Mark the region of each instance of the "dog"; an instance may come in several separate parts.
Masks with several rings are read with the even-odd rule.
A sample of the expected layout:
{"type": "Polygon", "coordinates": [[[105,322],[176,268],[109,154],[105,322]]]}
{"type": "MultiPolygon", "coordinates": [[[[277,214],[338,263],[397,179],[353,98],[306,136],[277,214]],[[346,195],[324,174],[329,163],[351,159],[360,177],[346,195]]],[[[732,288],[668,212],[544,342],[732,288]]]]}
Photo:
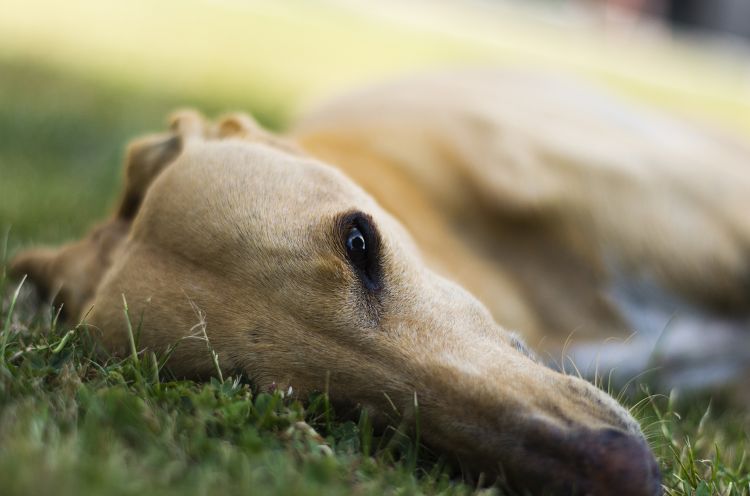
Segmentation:
{"type": "MultiPolygon", "coordinates": [[[[505,71],[473,71],[421,76],[361,91],[326,104],[302,117],[284,137],[269,133],[246,114],[232,114],[212,123],[191,110],[177,113],[168,132],[135,140],[127,152],[123,193],[112,217],[81,240],[56,249],[29,249],[12,260],[11,273],[25,275],[62,305],[71,321],[84,320],[107,353],[128,354],[130,318],[141,323],[140,345],[161,351],[179,342],[168,365],[179,376],[204,378],[215,371],[204,341],[187,339],[201,320],[222,369],[243,372],[260,388],[291,388],[298,396],[325,389],[335,403],[363,407],[382,425],[393,412],[419,422],[424,441],[492,480],[501,475],[513,488],[555,494],[661,494],[659,469],[635,419],[611,397],[581,378],[552,369],[528,347],[514,329],[540,349],[561,349],[575,329],[571,360],[579,365],[592,356],[591,346],[613,336],[624,340],[595,352],[611,365],[625,354],[642,368],[660,318],[678,303],[693,312],[677,324],[680,334],[702,319],[716,323],[717,334],[741,340],[747,299],[746,240],[750,222],[741,215],[749,192],[744,145],[645,111],[640,114],[579,83],[505,71]],[[625,340],[639,321],[647,328],[643,336],[625,340]]],[[[738,365],[728,375],[742,374],[745,358],[734,349],[738,365]]]]}

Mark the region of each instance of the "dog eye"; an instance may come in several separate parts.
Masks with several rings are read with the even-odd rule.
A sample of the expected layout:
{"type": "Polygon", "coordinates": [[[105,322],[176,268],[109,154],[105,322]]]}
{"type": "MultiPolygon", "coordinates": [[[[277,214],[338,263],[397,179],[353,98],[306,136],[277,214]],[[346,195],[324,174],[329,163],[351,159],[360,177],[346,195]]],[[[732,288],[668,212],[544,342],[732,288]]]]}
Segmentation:
{"type": "Polygon", "coordinates": [[[347,255],[351,261],[357,265],[360,265],[366,261],[367,253],[367,244],[363,234],[361,232],[357,227],[351,227],[346,242],[347,255]]]}
{"type": "Polygon", "coordinates": [[[360,212],[354,212],[344,217],[342,224],[342,236],[347,259],[363,284],[369,291],[378,291],[381,287],[381,272],[379,256],[379,235],[369,216],[360,212]]]}

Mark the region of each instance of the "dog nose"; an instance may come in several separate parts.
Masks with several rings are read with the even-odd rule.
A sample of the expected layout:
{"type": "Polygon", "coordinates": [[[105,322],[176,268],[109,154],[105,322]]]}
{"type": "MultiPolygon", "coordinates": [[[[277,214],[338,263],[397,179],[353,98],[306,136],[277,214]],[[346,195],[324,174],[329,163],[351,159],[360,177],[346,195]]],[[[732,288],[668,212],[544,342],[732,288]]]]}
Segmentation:
{"type": "Polygon", "coordinates": [[[581,472],[587,474],[588,480],[586,484],[590,489],[585,494],[608,496],[613,495],[648,496],[658,496],[662,494],[661,477],[656,460],[646,442],[643,438],[615,428],[606,428],[580,433],[581,461],[586,465],[581,472]]]}

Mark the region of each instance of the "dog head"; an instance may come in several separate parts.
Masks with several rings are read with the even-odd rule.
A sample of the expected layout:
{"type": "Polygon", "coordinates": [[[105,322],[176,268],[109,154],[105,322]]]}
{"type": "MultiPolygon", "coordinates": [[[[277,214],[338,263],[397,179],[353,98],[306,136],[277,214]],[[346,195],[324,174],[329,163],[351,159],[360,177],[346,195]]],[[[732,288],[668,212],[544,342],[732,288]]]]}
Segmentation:
{"type": "Polygon", "coordinates": [[[93,237],[54,253],[20,255],[13,270],[31,273],[40,285],[86,283],[90,301],[73,305],[112,353],[126,354],[128,338],[122,295],[127,299],[131,320],[142,323],[141,345],[158,350],[179,342],[169,364],[177,375],[209,376],[214,366],[200,331],[204,330],[222,368],[245,372],[259,388],[290,387],[299,394],[327,390],[334,402],[359,405],[383,423],[396,414],[420,427],[425,442],[459,460],[470,472],[501,475],[520,488],[564,494],[618,494],[651,495],[660,493],[658,468],[635,420],[609,396],[580,379],[555,372],[537,361],[516,336],[500,327],[482,305],[463,289],[429,270],[404,228],[346,176],[259,129],[248,117],[232,116],[212,127],[193,114],[181,114],[170,134],[141,141],[129,155],[125,193],[116,217],[105,226],[127,226],[103,256],[73,268],[67,260],[103,250],[93,237]],[[29,269],[37,263],[59,268],[37,273],[29,269]]]}

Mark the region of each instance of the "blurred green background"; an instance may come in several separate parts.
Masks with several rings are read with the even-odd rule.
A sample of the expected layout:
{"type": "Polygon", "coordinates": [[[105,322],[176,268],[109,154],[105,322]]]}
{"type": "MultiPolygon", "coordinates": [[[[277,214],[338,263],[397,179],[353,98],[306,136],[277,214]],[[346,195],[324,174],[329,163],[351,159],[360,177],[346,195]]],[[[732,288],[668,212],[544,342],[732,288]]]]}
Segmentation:
{"type": "Polygon", "coordinates": [[[485,64],[532,66],[572,72],[601,82],[623,96],[670,109],[689,118],[698,118],[750,136],[749,58],[739,49],[729,51],[692,40],[673,40],[670,35],[636,27],[615,26],[595,16],[582,16],[558,2],[546,1],[524,6],[502,2],[387,2],[188,0],[110,2],[106,1],[0,0],[0,228],[11,228],[10,246],[37,242],[53,243],[79,235],[96,219],[105,216],[119,185],[121,153],[131,137],[163,128],[166,115],[177,106],[195,106],[209,114],[230,110],[249,110],[267,126],[281,130],[297,112],[317,100],[360,84],[371,83],[390,75],[432,67],[485,64]]]}

